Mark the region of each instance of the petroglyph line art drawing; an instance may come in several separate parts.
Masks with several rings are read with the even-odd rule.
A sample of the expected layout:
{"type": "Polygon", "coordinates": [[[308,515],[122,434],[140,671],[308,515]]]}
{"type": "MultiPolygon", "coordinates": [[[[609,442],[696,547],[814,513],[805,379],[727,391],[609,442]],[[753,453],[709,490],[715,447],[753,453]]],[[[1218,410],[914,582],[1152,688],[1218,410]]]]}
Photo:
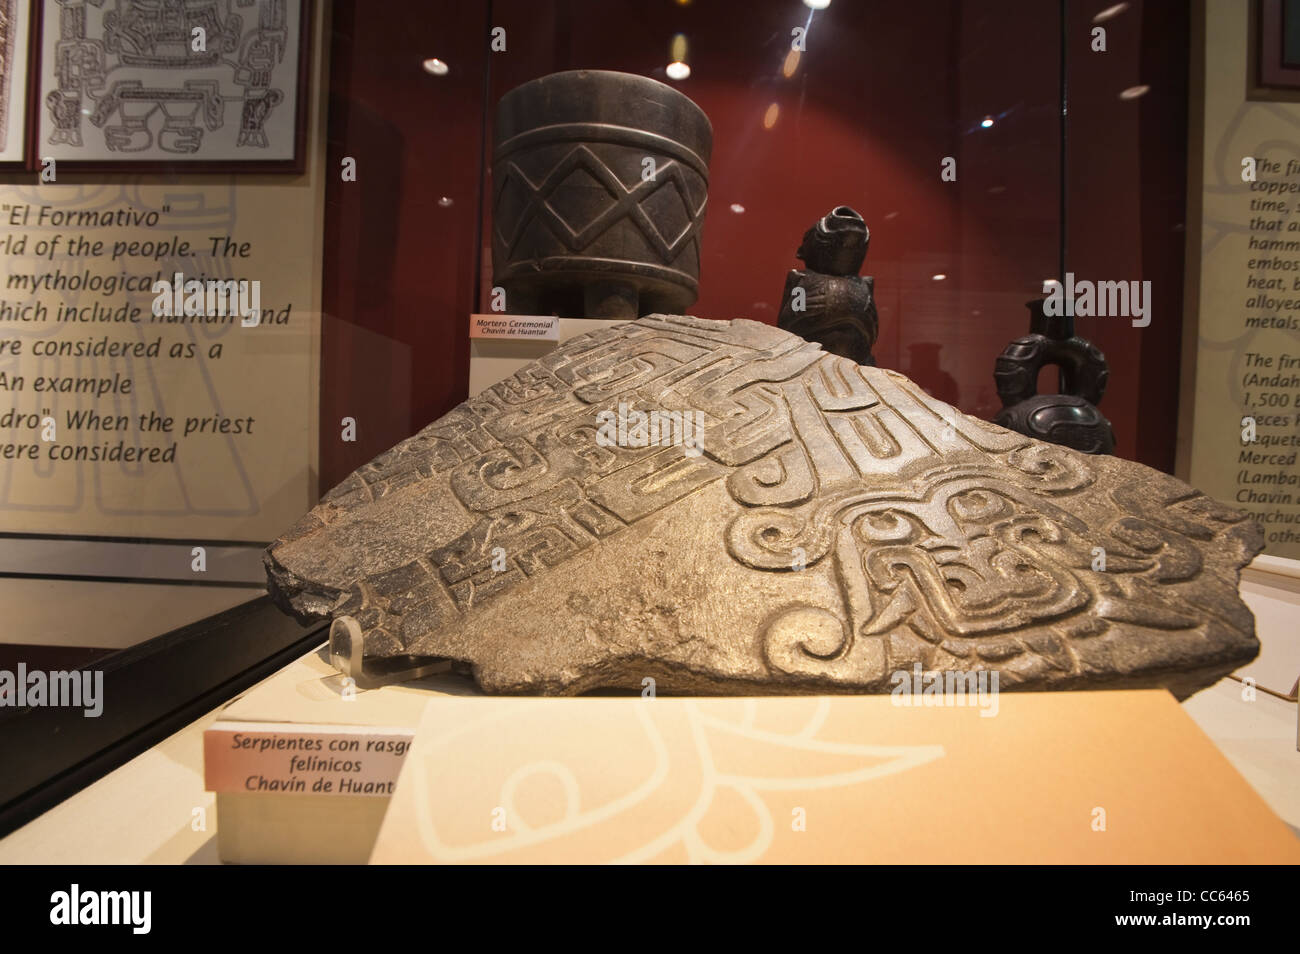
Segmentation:
{"type": "Polygon", "coordinates": [[[223,159],[293,158],[298,90],[298,37],[303,15],[302,0],[45,0],[43,83],[42,148],[58,158],[114,159],[223,159]]]}
{"type": "Polygon", "coordinates": [[[577,338],[469,400],[351,475],[268,550],[271,594],[291,613],[355,619],[367,657],[436,656],[462,660],[488,691],[570,693],[598,687],[636,688],[646,675],[683,691],[888,691],[890,674],[920,664],[928,670],[998,669],[1003,689],[1160,685],[1186,696],[1257,653],[1252,616],[1236,593],[1238,570],[1263,546],[1258,524],[1177,480],[1133,462],[1092,457],[963,415],[895,372],[862,366],[780,329],[754,322],[656,315],[577,338]],[[596,438],[598,415],[622,404],[640,411],[696,412],[704,422],[694,457],[680,447],[603,446],[596,438]]]}

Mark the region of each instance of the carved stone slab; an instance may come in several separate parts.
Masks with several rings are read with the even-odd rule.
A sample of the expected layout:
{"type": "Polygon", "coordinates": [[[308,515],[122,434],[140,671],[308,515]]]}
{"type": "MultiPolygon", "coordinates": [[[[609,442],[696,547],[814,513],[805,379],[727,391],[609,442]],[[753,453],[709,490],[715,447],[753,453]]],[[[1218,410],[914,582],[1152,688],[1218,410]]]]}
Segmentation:
{"type": "Polygon", "coordinates": [[[343,616],[369,658],[436,655],[467,663],[484,691],[565,694],[656,680],[658,691],[709,693],[890,691],[897,672],[999,670],[1001,688],[1168,687],[1182,697],[1212,682],[1257,655],[1252,616],[1237,594],[1239,569],[1262,548],[1262,531],[1243,514],[1143,465],[1046,444],[962,414],[897,373],[858,365],[768,324],[657,315],[577,338],[467,402],[349,476],[267,551],[272,596],[299,617],[343,616]],[[694,412],[698,442],[659,446],[683,435],[664,412],[694,412]],[[666,423],[649,446],[635,412],[658,412],[666,423]],[[621,406],[626,440],[608,438],[621,406]]]}

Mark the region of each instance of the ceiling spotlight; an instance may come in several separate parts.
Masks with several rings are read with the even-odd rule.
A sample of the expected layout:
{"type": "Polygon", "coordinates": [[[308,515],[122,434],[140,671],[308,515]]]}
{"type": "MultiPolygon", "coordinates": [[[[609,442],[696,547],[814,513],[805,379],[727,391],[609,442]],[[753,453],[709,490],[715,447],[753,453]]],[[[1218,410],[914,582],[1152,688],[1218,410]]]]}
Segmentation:
{"type": "Polygon", "coordinates": [[[443,197],[439,198],[437,203],[440,207],[445,208],[451,207],[454,203],[453,198],[444,195],[443,197]]]}
{"type": "Polygon", "coordinates": [[[1119,98],[1126,101],[1136,99],[1144,95],[1152,88],[1148,85],[1143,84],[1127,88],[1119,94],[1119,98]]]}
{"type": "Polygon", "coordinates": [[[987,114],[980,123],[981,127],[986,129],[992,127],[995,121],[993,117],[987,114]]]}
{"type": "Polygon", "coordinates": [[[436,76],[446,76],[449,72],[449,66],[443,60],[436,58],[430,58],[423,61],[422,66],[425,71],[436,76]]]}
{"type": "Polygon", "coordinates": [[[803,0],[804,5],[813,10],[823,10],[830,6],[831,0],[803,0]]]}
{"type": "Polygon", "coordinates": [[[1093,18],[1093,23],[1098,24],[1113,18],[1124,12],[1129,6],[1129,2],[1120,2],[1104,9],[1096,14],[1093,18]]]}
{"type": "Polygon", "coordinates": [[[937,273],[932,276],[932,280],[937,281],[941,281],[946,279],[947,275],[943,273],[937,273]]]}
{"type": "Polygon", "coordinates": [[[691,70],[688,64],[680,61],[676,61],[669,64],[666,68],[667,75],[671,80],[679,81],[687,79],[691,75],[691,70]]]}
{"type": "Polygon", "coordinates": [[[734,213],[738,214],[742,214],[745,212],[745,208],[742,204],[738,203],[732,203],[730,206],[730,210],[734,213]]]}

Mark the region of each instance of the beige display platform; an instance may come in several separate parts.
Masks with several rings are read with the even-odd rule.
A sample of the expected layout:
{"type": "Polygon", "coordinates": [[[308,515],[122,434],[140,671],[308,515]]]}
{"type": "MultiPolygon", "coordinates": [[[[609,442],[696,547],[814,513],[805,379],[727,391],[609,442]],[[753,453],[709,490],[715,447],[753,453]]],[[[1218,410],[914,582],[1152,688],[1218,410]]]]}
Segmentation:
{"type": "MultiPolygon", "coordinates": [[[[1,840],[0,864],[126,864],[217,863],[218,830],[238,825],[240,818],[253,818],[269,832],[267,847],[350,850],[358,861],[369,854],[379,826],[374,803],[367,804],[370,827],[363,829],[333,813],[327,800],[317,799],[313,808],[288,802],[247,802],[248,811],[216,820],[214,793],[204,791],[203,733],[226,713],[215,709],[1,840]],[[259,818],[257,807],[272,809],[259,818]]],[[[1261,691],[1247,701],[1241,684],[1229,678],[1187,700],[1182,707],[1259,794],[1300,834],[1300,758],[1295,749],[1296,704],[1261,691]]],[[[250,690],[240,699],[251,700],[273,684],[277,698],[301,697],[313,720],[321,720],[317,688],[333,686],[338,677],[314,651],[250,690]]],[[[1201,818],[1180,819],[1189,839],[1199,837],[1201,818]]],[[[970,784],[988,786],[992,766],[982,766],[970,784]]],[[[471,691],[465,683],[448,679],[440,692],[471,691]]],[[[889,836],[906,844],[914,829],[910,826],[889,836]]],[[[912,825],[946,825],[942,818],[917,820],[912,825]]],[[[406,693],[396,686],[373,691],[388,696],[406,693]]],[[[1146,738],[1143,725],[1130,727],[1138,741],[1146,738]]],[[[1247,824],[1238,830],[1244,840],[1253,832],[1247,824]]],[[[1239,808],[1234,804],[1225,817],[1237,818],[1239,808]]],[[[1062,694],[1062,701],[1081,699],[1079,694],[1062,694]]],[[[1073,721],[1060,731],[1067,736],[1074,730],[1073,721]]],[[[1081,718],[1089,708],[1082,704],[1076,712],[1081,718]]],[[[250,845],[252,837],[233,834],[250,845]]],[[[1008,694],[1000,703],[1016,703],[1008,694]]]]}
{"type": "Polygon", "coordinates": [[[1300,844],[1165,691],[1002,694],[995,708],[901,705],[889,696],[716,699],[578,698],[433,698],[426,709],[371,858],[374,863],[808,862],[871,863],[1300,863],[1300,844]]]}

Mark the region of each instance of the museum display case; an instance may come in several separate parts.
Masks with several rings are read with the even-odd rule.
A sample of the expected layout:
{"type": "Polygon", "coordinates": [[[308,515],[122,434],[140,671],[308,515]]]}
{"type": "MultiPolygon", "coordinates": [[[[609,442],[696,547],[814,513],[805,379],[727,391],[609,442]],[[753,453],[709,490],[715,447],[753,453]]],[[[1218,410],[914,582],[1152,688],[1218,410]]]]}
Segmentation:
{"type": "Polygon", "coordinates": [[[1290,236],[1300,183],[1300,5],[1286,0],[913,0],[488,0],[365,4],[351,0],[0,0],[0,607],[0,862],[452,863],[699,862],[1046,864],[1296,864],[1300,826],[1300,467],[1300,240],[1290,236]]]}

